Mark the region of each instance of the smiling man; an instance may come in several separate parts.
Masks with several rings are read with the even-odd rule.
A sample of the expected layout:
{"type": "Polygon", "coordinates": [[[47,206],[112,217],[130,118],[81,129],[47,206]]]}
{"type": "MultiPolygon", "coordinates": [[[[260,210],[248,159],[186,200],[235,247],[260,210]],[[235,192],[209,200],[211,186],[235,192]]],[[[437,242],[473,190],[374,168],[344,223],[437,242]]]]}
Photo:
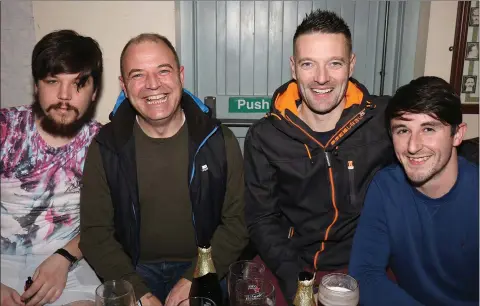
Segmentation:
{"type": "Polygon", "coordinates": [[[479,305],[479,167],[457,155],[457,147],[461,144],[467,128],[463,122],[460,99],[449,84],[437,77],[420,77],[397,90],[386,110],[387,124],[392,136],[395,153],[401,165],[392,165],[376,174],[367,192],[364,209],[355,235],[349,272],[360,282],[360,299],[362,305],[479,305]],[[387,266],[391,266],[399,285],[391,282],[386,275],[387,266]]]}
{"type": "Polygon", "coordinates": [[[100,124],[93,120],[96,98],[100,90],[103,68],[101,51],[96,41],[70,30],[59,30],[46,35],[34,47],[31,62],[34,85],[34,101],[31,107],[23,106],[0,110],[1,167],[1,305],[62,305],[79,300],[95,300],[94,290],[100,283],[94,272],[83,258],[78,246],[80,226],[79,208],[81,179],[87,148],[100,128],[100,124]],[[28,277],[32,277],[34,283],[24,292],[24,284],[28,277]]]}
{"type": "Polygon", "coordinates": [[[184,70],[170,41],[161,35],[148,33],[139,35],[128,42],[122,51],[120,84],[127,98],[120,106],[92,144],[86,160],[81,202],[81,249],[98,274],[106,280],[123,278],[132,282],[139,304],[175,306],[189,295],[198,245],[211,245],[217,273],[221,279],[226,275],[229,265],[237,259],[248,241],[244,217],[243,160],[238,142],[232,132],[211,116],[211,111],[197,98],[183,90],[184,70]]]}
{"type": "Polygon", "coordinates": [[[328,271],[346,270],[349,261],[351,244],[367,187],[375,172],[394,161],[393,149],[387,132],[384,127],[384,111],[388,99],[372,96],[363,85],[352,78],[355,62],[350,31],[345,21],[333,12],[318,10],[308,14],[298,27],[293,38],[294,51],[290,61],[293,80],[281,86],[274,94],[271,112],[251,127],[247,135],[245,144],[246,217],[251,239],[261,258],[278,279],[282,290],[289,304],[293,300],[298,272],[305,269],[316,270],[319,277],[328,271]]]}

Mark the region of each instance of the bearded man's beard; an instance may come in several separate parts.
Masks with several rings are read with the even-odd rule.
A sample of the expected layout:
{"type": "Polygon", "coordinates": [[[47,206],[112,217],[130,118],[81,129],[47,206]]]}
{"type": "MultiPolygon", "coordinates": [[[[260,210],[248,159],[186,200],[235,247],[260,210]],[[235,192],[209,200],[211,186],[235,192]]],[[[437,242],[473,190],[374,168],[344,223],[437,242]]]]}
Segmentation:
{"type": "Polygon", "coordinates": [[[44,131],[54,136],[71,138],[78,134],[78,132],[82,129],[84,125],[93,119],[95,112],[94,102],[91,101],[84,115],[80,117],[80,114],[78,109],[68,103],[60,102],[50,106],[44,111],[41,106],[37,95],[36,94],[32,105],[32,109],[34,114],[39,121],[41,126],[44,131]],[[75,112],[76,118],[71,123],[64,123],[56,120],[48,113],[52,110],[60,109],[62,107],[67,109],[67,110],[75,112]]]}

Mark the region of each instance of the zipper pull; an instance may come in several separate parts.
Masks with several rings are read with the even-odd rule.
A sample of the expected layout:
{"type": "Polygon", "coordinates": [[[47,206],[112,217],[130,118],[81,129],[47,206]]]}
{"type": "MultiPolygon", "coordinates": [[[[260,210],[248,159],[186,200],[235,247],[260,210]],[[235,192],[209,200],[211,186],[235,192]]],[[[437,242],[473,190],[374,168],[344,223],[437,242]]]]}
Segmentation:
{"type": "Polygon", "coordinates": [[[294,233],[294,227],[290,227],[289,230],[288,239],[291,239],[293,237],[294,233]]]}
{"type": "Polygon", "coordinates": [[[328,167],[331,168],[331,161],[330,152],[325,151],[325,157],[327,164],[328,167]]]}
{"type": "Polygon", "coordinates": [[[304,145],[306,149],[307,154],[310,160],[311,164],[315,163],[314,162],[311,155],[310,151],[307,145],[305,143],[304,145]]]}

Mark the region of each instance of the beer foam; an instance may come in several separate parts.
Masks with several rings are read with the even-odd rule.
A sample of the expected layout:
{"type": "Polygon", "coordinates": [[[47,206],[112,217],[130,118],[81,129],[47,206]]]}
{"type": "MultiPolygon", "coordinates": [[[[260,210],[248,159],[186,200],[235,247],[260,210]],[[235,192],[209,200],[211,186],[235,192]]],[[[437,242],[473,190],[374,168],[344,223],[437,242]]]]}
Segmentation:
{"type": "Polygon", "coordinates": [[[327,289],[338,292],[351,292],[351,290],[347,288],[336,286],[326,286],[327,289]]]}

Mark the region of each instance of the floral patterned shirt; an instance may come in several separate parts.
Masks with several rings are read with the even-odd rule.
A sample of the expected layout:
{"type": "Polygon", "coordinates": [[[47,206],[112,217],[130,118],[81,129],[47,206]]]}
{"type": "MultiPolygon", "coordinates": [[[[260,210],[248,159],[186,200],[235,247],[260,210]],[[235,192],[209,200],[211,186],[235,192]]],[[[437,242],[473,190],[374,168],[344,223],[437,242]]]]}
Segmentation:
{"type": "Polygon", "coordinates": [[[0,110],[0,146],[1,220],[1,254],[21,255],[30,254],[51,254],[57,249],[63,247],[79,233],[79,208],[81,177],[88,147],[101,126],[98,122],[92,121],[85,125],[77,135],[66,145],[56,148],[49,146],[43,139],[37,131],[33,113],[30,106],[21,106],[0,110]]]}

